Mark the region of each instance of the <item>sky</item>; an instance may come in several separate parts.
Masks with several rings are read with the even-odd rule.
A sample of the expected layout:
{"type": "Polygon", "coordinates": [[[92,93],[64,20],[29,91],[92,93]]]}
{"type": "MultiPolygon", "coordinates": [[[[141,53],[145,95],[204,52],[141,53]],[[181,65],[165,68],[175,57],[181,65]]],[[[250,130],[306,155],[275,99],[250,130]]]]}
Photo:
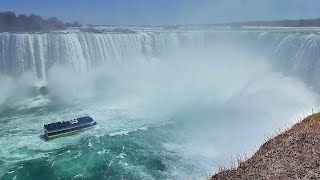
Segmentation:
{"type": "Polygon", "coordinates": [[[292,19],[297,19],[316,18],[320,17],[320,0],[0,0],[0,11],[13,11],[19,14],[27,14],[34,13],[47,18],[53,16],[57,17],[63,21],[70,22],[77,20],[84,24],[105,24],[128,25],[163,25],[186,24],[206,24],[227,22],[240,21],[265,20],[292,19]]]}

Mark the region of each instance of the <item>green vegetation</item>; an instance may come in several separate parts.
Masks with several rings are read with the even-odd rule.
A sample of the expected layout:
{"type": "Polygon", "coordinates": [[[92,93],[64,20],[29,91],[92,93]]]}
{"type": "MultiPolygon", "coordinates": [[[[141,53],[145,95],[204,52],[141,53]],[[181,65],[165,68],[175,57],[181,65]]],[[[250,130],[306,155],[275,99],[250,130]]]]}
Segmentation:
{"type": "Polygon", "coordinates": [[[320,18],[316,18],[318,19],[309,19],[291,20],[284,20],[266,21],[256,21],[240,22],[236,22],[224,24],[225,25],[229,25],[234,27],[245,26],[257,26],[276,27],[320,27],[320,18]]]}
{"type": "Polygon", "coordinates": [[[22,31],[43,30],[59,30],[64,29],[68,27],[81,27],[82,25],[78,22],[76,21],[72,23],[65,23],[55,17],[51,17],[47,19],[43,19],[41,16],[33,14],[29,15],[22,14],[18,15],[17,15],[13,12],[0,12],[0,31],[22,31]]]}

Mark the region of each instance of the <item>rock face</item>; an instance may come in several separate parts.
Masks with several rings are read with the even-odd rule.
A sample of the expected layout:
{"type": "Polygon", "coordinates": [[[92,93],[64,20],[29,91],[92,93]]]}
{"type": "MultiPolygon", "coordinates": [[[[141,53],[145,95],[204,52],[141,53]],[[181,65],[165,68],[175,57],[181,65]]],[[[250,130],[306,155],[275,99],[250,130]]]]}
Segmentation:
{"type": "Polygon", "coordinates": [[[211,180],[222,179],[295,179],[320,179],[320,113],[305,118],[302,122],[296,124],[289,130],[268,141],[260,147],[260,149],[248,160],[240,164],[238,168],[234,170],[228,170],[222,171],[212,176],[211,180]]]}
{"type": "Polygon", "coordinates": [[[49,92],[47,87],[45,86],[43,86],[39,88],[39,90],[40,94],[44,96],[48,94],[48,92],[49,92]]]}
{"type": "Polygon", "coordinates": [[[27,90],[26,95],[29,97],[35,97],[40,95],[44,96],[49,94],[49,90],[48,87],[44,86],[39,87],[37,86],[31,86],[33,87],[29,87],[27,90]]]}

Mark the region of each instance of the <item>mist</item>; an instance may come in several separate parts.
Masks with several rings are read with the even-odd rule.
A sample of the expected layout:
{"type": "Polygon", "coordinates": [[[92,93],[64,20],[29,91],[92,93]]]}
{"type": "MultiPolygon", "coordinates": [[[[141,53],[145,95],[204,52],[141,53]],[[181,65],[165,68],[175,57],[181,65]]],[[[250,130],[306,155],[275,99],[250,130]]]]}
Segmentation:
{"type": "Polygon", "coordinates": [[[190,161],[197,164],[208,172],[213,172],[217,170],[217,165],[222,163],[228,166],[230,161],[230,156],[235,157],[239,154],[249,156],[256,151],[259,146],[268,137],[275,135],[278,131],[290,126],[301,118],[311,113],[311,109],[318,109],[318,95],[310,89],[301,81],[293,77],[284,76],[282,73],[273,71],[270,65],[270,61],[255,53],[238,47],[222,47],[211,49],[194,49],[182,50],[167,58],[158,60],[119,64],[114,64],[102,67],[88,73],[85,77],[69,68],[56,66],[49,72],[48,84],[53,93],[63,99],[93,97],[98,96],[108,105],[127,110],[131,119],[140,118],[158,119],[155,121],[177,121],[180,126],[176,136],[183,139],[177,142],[163,144],[167,149],[181,154],[185,161],[190,161]],[[60,73],[61,79],[54,75],[60,73]],[[67,76],[69,80],[63,80],[67,76]]]}
{"type": "MultiPolygon", "coordinates": [[[[243,160],[252,157],[265,142],[290,128],[307,116],[320,110],[319,82],[320,68],[319,0],[127,0],[93,0],[89,1],[69,0],[56,0],[52,1],[30,0],[24,3],[20,0],[1,1],[0,37],[0,179],[192,179],[209,179],[211,175],[219,172],[221,166],[233,170],[240,156],[243,160]]],[[[285,165],[266,160],[262,163],[282,166],[285,172],[277,171],[273,174],[294,173],[285,165]]],[[[311,168],[302,163],[296,176],[301,178],[300,168],[308,169],[302,173],[314,174],[311,168]]],[[[296,163],[307,153],[302,152],[296,163]]]]}
{"type": "MultiPolygon", "coordinates": [[[[0,112],[15,112],[20,115],[12,118],[11,122],[3,124],[8,129],[16,129],[22,122],[28,122],[26,128],[36,132],[44,123],[71,118],[80,114],[89,114],[99,123],[92,136],[77,136],[59,141],[50,142],[50,146],[32,133],[25,138],[32,138],[32,141],[26,141],[19,134],[12,138],[19,143],[14,149],[29,149],[22,152],[10,149],[8,137],[0,137],[0,146],[5,147],[0,154],[8,158],[8,162],[18,156],[22,159],[37,158],[42,155],[33,151],[54,151],[67,148],[72,144],[84,149],[90,146],[95,147],[80,157],[84,159],[106,151],[104,142],[115,142],[120,139],[132,138],[138,135],[146,139],[138,141],[145,142],[156,130],[169,132],[165,135],[155,133],[157,141],[148,141],[147,147],[160,144],[161,149],[154,150],[164,152],[164,159],[174,156],[174,161],[166,162],[166,172],[176,179],[181,179],[189,176],[191,171],[198,178],[217,171],[219,164],[229,165],[230,156],[235,157],[239,154],[248,156],[252,155],[267,137],[275,135],[281,129],[288,127],[313,110],[317,111],[319,97],[310,87],[297,77],[282,73],[276,66],[275,59],[270,59],[255,49],[238,34],[216,33],[210,40],[200,41],[203,36],[193,36],[189,39],[185,38],[190,33],[173,40],[178,40],[185,44],[177,47],[163,43],[163,47],[169,47],[165,54],[152,57],[143,54],[118,60],[92,59],[84,63],[92,68],[79,67],[74,57],[80,57],[78,53],[84,52],[80,43],[68,53],[62,51],[61,55],[76,54],[68,57],[73,61],[46,61],[54,64],[40,71],[46,71],[45,76],[39,77],[35,71],[22,72],[19,76],[0,75],[0,112]],[[48,88],[48,96],[33,92],[43,86],[48,88]],[[170,133],[170,138],[165,136],[170,133]]],[[[70,173],[64,167],[64,161],[55,157],[57,161],[55,165],[49,164],[64,174],[70,173]]],[[[77,42],[77,36],[72,35],[72,42],[65,44],[73,47],[73,42],[77,42]]],[[[129,45],[128,50],[133,55],[138,54],[129,45]]],[[[96,161],[86,164],[85,169],[95,165],[96,161]]],[[[107,56],[90,56],[98,58],[107,56]]],[[[63,35],[65,41],[68,35],[63,35]]]]}
{"type": "Polygon", "coordinates": [[[34,79],[31,73],[24,73],[17,79],[1,76],[1,103],[5,103],[10,98],[17,102],[25,98],[29,98],[26,93],[28,88],[45,84],[51,93],[47,96],[37,98],[48,99],[47,103],[56,103],[56,101],[71,105],[85,102],[91,99],[107,106],[126,110],[132,119],[137,118],[147,118],[154,119],[158,122],[172,120],[181,123],[180,135],[184,140],[175,143],[163,144],[171,151],[176,151],[184,157],[203,165],[205,169],[211,172],[216,163],[228,163],[230,154],[234,155],[243,153],[250,154],[254,152],[268,134],[274,134],[276,129],[292,124],[302,112],[307,112],[318,106],[317,102],[318,96],[308,88],[305,84],[294,78],[285,76],[278,72],[273,71],[268,60],[256,53],[240,47],[221,46],[204,49],[182,49],[163,59],[128,61],[121,63],[110,63],[86,72],[80,71],[66,64],[55,64],[48,70],[46,82],[34,79]]]}

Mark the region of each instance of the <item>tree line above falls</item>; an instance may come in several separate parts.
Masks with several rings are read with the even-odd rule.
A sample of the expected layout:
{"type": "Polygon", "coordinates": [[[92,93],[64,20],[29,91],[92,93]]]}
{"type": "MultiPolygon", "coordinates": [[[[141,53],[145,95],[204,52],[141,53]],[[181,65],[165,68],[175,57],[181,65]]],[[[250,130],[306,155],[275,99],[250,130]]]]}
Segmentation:
{"type": "Polygon", "coordinates": [[[284,20],[266,21],[257,21],[239,22],[235,22],[224,24],[218,24],[221,25],[229,25],[233,27],[250,26],[256,26],[275,27],[320,27],[320,18],[316,18],[318,19],[309,19],[291,20],[284,20]]]}
{"type": "MultiPolygon", "coordinates": [[[[88,28],[79,28],[83,26],[79,22],[75,21],[72,23],[65,23],[57,18],[56,17],[52,17],[45,19],[38,15],[33,14],[27,15],[23,14],[17,15],[13,12],[0,12],[0,32],[9,31],[30,31],[53,30],[61,30],[65,29],[69,27],[78,27],[81,31],[90,32],[94,32],[98,31],[91,26],[88,28]]],[[[320,27],[320,18],[315,19],[311,19],[289,20],[263,21],[256,21],[238,22],[215,24],[206,24],[203,26],[229,26],[237,28],[244,26],[254,26],[277,27],[320,27]]],[[[174,26],[166,26],[169,27],[184,26],[186,25],[176,25],[174,26]]]]}
{"type": "Polygon", "coordinates": [[[47,19],[43,19],[41,16],[33,14],[27,15],[23,14],[17,15],[13,12],[0,12],[0,31],[23,31],[44,30],[62,30],[67,28],[68,27],[81,27],[82,25],[78,22],[76,21],[72,23],[65,23],[55,17],[51,17],[47,19]]]}

